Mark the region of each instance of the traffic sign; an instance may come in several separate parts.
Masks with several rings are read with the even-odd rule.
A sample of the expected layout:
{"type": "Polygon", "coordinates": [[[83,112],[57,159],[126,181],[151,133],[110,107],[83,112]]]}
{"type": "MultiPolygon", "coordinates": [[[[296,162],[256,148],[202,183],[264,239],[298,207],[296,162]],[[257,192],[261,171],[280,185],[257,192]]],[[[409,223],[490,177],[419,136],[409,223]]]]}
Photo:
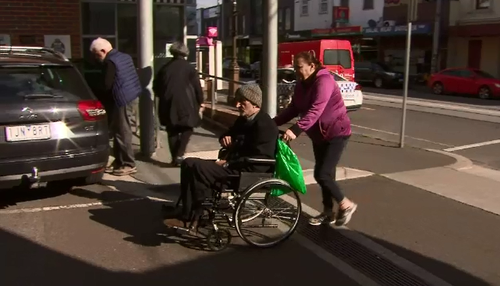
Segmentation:
{"type": "Polygon", "coordinates": [[[418,5],[419,1],[417,0],[408,0],[408,22],[413,22],[417,20],[418,16],[418,5]]]}

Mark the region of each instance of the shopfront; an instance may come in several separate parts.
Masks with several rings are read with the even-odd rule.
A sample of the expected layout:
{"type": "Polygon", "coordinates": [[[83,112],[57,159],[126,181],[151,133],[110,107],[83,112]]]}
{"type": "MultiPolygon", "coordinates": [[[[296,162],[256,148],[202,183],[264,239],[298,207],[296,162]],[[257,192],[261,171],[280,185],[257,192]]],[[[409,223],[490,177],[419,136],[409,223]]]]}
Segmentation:
{"type": "MultiPolygon", "coordinates": [[[[130,1],[108,1],[82,0],[81,7],[81,19],[83,62],[82,70],[88,80],[99,70],[99,66],[94,62],[90,54],[89,48],[93,40],[98,37],[104,38],[110,41],[112,45],[120,51],[131,55],[137,65],[138,51],[138,6],[136,2],[130,1]]],[[[166,45],[177,40],[183,40],[184,22],[190,23],[185,18],[184,14],[187,9],[184,9],[184,5],[172,4],[157,0],[153,9],[153,29],[155,68],[157,68],[167,61],[166,45]]],[[[191,55],[195,57],[194,50],[191,55]]]]}
{"type": "MultiPolygon", "coordinates": [[[[397,26],[370,28],[363,28],[364,39],[372,39],[378,44],[377,56],[369,60],[377,60],[385,63],[395,70],[402,72],[404,71],[406,50],[406,43],[407,25],[397,26]]],[[[414,24],[412,31],[412,41],[410,57],[410,74],[424,73],[429,71],[432,58],[432,43],[433,39],[431,34],[432,28],[432,24],[414,24]]]]}

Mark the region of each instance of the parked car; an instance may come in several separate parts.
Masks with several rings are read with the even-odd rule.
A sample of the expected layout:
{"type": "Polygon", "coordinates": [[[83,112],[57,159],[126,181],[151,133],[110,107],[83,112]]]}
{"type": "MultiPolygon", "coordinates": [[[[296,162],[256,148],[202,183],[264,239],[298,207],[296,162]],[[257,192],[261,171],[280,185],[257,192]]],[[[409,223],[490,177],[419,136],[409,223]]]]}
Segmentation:
{"type": "Polygon", "coordinates": [[[108,161],[109,151],[107,116],[102,104],[96,98],[80,73],[67,58],[51,49],[42,48],[2,46],[0,51],[0,103],[2,110],[0,117],[0,190],[19,186],[32,187],[37,186],[41,183],[68,180],[75,183],[92,184],[101,181],[103,173],[108,161]]]}
{"type": "Polygon", "coordinates": [[[403,73],[395,71],[387,65],[383,63],[377,62],[355,62],[355,78],[357,82],[364,83],[368,83],[373,84],[376,88],[391,87],[398,87],[402,86],[404,82],[404,78],[403,73]]]}
{"type": "MultiPolygon", "coordinates": [[[[240,77],[246,78],[250,78],[252,75],[252,70],[250,64],[246,63],[242,61],[238,60],[237,62],[240,70],[240,77]]],[[[230,67],[232,60],[233,59],[224,59],[223,64],[223,73],[224,77],[229,77],[230,71],[230,67]]]]}
{"type": "MultiPolygon", "coordinates": [[[[296,81],[296,76],[293,68],[278,68],[277,72],[278,74],[277,92],[278,98],[278,112],[287,107],[290,103],[292,99],[296,81]]],[[[355,82],[348,80],[334,72],[331,72],[338,84],[340,89],[346,106],[349,111],[354,111],[361,108],[363,101],[363,96],[361,86],[355,82]]],[[[260,79],[255,81],[259,83],[260,79]]]]}
{"type": "Polygon", "coordinates": [[[477,69],[469,68],[450,68],[441,71],[435,74],[432,74],[428,82],[428,84],[435,94],[443,94],[448,93],[472,95],[478,96],[479,98],[484,99],[496,98],[500,97],[500,80],[486,72],[477,69]]]}

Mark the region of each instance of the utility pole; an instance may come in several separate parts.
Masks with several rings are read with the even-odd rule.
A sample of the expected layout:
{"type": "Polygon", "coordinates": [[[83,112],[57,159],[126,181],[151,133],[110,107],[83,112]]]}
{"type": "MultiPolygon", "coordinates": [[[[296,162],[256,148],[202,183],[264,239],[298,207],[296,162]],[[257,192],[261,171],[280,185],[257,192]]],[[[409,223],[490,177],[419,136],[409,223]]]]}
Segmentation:
{"type": "Polygon", "coordinates": [[[406,50],[404,80],[404,84],[402,106],[402,115],[400,136],[400,140],[399,147],[402,148],[404,147],[405,131],[406,124],[407,104],[408,93],[409,79],[409,72],[411,49],[412,26],[412,22],[417,20],[418,16],[418,0],[409,0],[408,6],[407,21],[407,37],[406,50]]]}
{"type": "Polygon", "coordinates": [[[263,52],[264,56],[261,65],[264,69],[261,69],[262,84],[264,99],[264,103],[263,110],[273,118],[277,112],[277,80],[278,54],[277,50],[278,44],[278,1],[274,0],[263,0],[263,24],[264,28],[263,39],[263,52]]]}
{"type": "MultiPolygon", "coordinates": [[[[142,95],[140,97],[139,101],[140,133],[140,149],[143,156],[150,158],[156,150],[155,133],[155,113],[154,95],[152,89],[152,84],[154,76],[154,61],[153,38],[153,0],[138,0],[139,10],[139,26],[138,28],[140,32],[139,43],[139,66],[141,70],[146,71],[150,70],[151,76],[142,95]]],[[[159,136],[156,133],[156,138],[159,136]]]]}
{"type": "Polygon", "coordinates": [[[237,48],[238,28],[237,13],[238,15],[237,8],[237,1],[233,0],[233,11],[232,24],[233,28],[232,33],[232,59],[230,67],[230,71],[232,74],[232,82],[229,82],[228,104],[232,104],[234,102],[235,92],[239,86],[235,81],[239,81],[239,77],[240,69],[237,60],[237,48]]]}
{"type": "Polygon", "coordinates": [[[441,27],[440,29],[441,19],[441,13],[443,4],[443,0],[436,0],[436,10],[434,27],[433,38],[432,54],[431,67],[431,73],[436,73],[438,70],[438,59],[439,51],[440,35],[441,27]]]}

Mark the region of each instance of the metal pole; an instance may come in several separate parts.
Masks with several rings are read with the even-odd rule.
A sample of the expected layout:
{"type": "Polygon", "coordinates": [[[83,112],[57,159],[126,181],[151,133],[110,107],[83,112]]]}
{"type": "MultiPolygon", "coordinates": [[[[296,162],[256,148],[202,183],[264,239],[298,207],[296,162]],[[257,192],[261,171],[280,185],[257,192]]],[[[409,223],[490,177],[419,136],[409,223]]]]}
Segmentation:
{"type": "Polygon", "coordinates": [[[437,0],[436,3],[436,11],[434,27],[433,40],[432,54],[431,67],[431,73],[436,73],[438,70],[438,57],[439,49],[440,35],[441,13],[443,4],[443,0],[437,0]]]}
{"type": "Polygon", "coordinates": [[[140,118],[140,147],[142,155],[150,158],[156,150],[155,133],[155,110],[154,95],[152,89],[152,85],[154,74],[154,70],[153,31],[153,0],[139,0],[139,35],[141,35],[139,38],[139,65],[142,71],[151,71],[151,77],[148,82],[144,91],[139,100],[140,118]]]}
{"type": "Polygon", "coordinates": [[[409,20],[407,30],[406,57],[405,57],[404,90],[402,105],[402,116],[400,136],[400,142],[399,147],[402,148],[404,147],[405,128],[406,122],[407,100],[408,95],[409,75],[411,44],[412,24],[409,20]]]}
{"type": "MultiPolygon", "coordinates": [[[[237,11],[237,1],[235,0],[233,2],[233,10],[232,25],[233,29],[232,34],[232,60],[231,64],[232,80],[235,81],[239,81],[239,75],[240,69],[237,60],[237,47],[238,29],[237,24],[238,26],[237,16],[238,12],[237,11]]],[[[235,93],[239,85],[234,82],[229,82],[229,90],[227,103],[232,104],[234,100],[235,93]]]]}
{"type": "MultiPolygon", "coordinates": [[[[184,45],[188,46],[187,39],[187,10],[186,5],[183,5],[181,9],[182,13],[183,32],[182,38],[184,45]]],[[[190,52],[192,52],[191,50],[190,52]]]]}
{"type": "Polygon", "coordinates": [[[262,87],[263,87],[264,103],[263,109],[273,118],[277,112],[277,79],[278,55],[277,51],[278,41],[278,1],[272,0],[263,0],[263,9],[264,29],[265,27],[263,38],[263,70],[261,72],[263,82],[262,87]]]}

